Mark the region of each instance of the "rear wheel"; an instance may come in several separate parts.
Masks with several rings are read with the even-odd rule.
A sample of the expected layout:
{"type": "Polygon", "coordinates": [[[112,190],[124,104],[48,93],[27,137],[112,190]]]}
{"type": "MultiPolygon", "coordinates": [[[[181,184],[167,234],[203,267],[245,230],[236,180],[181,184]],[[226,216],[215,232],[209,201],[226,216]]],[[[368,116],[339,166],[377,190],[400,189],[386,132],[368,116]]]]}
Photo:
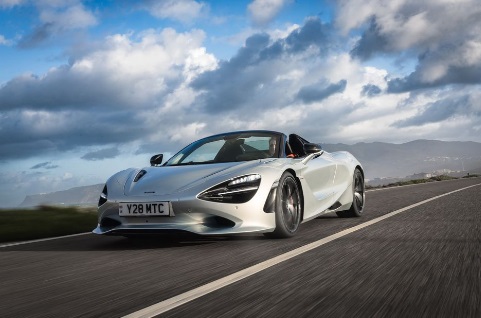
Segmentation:
{"type": "Polygon", "coordinates": [[[340,217],[358,217],[362,215],[364,207],[365,201],[365,189],[364,178],[362,173],[359,168],[356,168],[354,172],[353,179],[353,201],[351,206],[349,210],[345,211],[340,211],[335,213],[340,217]]]}
{"type": "Polygon", "coordinates": [[[276,198],[276,210],[275,208],[276,227],[275,231],[270,233],[265,233],[265,235],[269,237],[282,238],[292,237],[297,232],[301,219],[302,211],[301,196],[297,181],[291,173],[285,172],[279,181],[276,198]]]}

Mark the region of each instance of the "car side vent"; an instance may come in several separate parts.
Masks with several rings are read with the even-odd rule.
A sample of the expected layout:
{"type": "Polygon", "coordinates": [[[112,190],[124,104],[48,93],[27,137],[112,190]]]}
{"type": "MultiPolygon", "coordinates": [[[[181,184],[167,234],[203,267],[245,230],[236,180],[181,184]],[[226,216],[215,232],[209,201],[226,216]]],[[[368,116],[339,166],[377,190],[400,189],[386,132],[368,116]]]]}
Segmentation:
{"type": "Polygon", "coordinates": [[[328,209],[331,210],[335,210],[342,206],[342,204],[338,201],[337,201],[328,209]]]}

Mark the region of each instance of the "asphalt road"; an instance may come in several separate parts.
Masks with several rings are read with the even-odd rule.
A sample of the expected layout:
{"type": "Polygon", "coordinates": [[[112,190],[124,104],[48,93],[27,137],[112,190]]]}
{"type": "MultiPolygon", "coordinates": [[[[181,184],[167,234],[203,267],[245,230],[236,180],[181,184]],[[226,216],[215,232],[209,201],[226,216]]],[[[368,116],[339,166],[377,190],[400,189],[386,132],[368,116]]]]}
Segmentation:
{"type": "MultiPolygon", "coordinates": [[[[477,185],[425,203],[344,236],[220,289],[163,313],[164,317],[481,317],[481,185],[477,185]]],[[[430,198],[472,185],[481,184],[481,178],[475,178],[418,185],[368,192],[365,214],[360,218],[341,219],[334,215],[321,217],[302,225],[297,236],[291,239],[277,240],[267,239],[260,235],[206,238],[188,237],[133,241],[119,237],[101,237],[91,234],[43,242],[0,248],[0,317],[120,317],[137,311],[318,240],[430,198]]]]}

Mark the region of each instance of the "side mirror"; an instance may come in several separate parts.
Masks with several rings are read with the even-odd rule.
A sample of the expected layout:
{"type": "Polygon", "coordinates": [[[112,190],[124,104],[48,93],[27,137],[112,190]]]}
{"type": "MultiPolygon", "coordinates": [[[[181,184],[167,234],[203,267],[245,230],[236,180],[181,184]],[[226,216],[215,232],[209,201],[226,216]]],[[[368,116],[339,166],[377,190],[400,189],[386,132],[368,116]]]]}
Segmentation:
{"type": "Polygon", "coordinates": [[[157,166],[161,164],[163,159],[163,154],[158,154],[156,155],[155,155],[151,157],[150,162],[151,166],[157,166]]]}
{"type": "Polygon", "coordinates": [[[304,152],[307,154],[311,154],[323,151],[321,145],[313,143],[305,143],[303,146],[304,152]]]}

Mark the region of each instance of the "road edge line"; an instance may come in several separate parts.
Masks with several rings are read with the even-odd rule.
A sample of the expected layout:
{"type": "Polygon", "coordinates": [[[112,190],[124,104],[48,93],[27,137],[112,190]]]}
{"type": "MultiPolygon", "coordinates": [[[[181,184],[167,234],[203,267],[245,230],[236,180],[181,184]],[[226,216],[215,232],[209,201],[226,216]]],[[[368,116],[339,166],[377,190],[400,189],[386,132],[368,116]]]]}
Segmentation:
{"type": "Polygon", "coordinates": [[[49,241],[53,240],[66,238],[84,235],[91,234],[91,232],[82,232],[84,233],[80,233],[62,236],[45,238],[41,239],[32,240],[28,241],[24,241],[18,242],[8,243],[0,245],[0,248],[12,247],[13,246],[24,245],[34,243],[49,241]]]}

